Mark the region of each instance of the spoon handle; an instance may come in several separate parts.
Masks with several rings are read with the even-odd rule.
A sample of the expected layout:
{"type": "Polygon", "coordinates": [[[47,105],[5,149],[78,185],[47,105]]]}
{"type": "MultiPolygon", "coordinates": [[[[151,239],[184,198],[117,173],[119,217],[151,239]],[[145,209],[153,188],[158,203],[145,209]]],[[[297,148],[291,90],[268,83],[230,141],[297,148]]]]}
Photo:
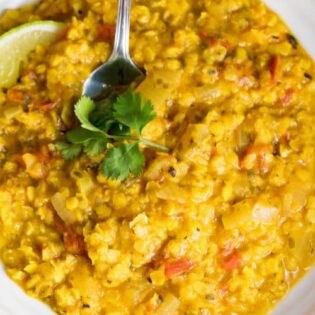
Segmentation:
{"type": "Polygon", "coordinates": [[[118,9],[118,13],[116,27],[115,39],[113,51],[111,58],[112,59],[119,57],[130,58],[129,51],[129,44],[130,22],[130,18],[131,0],[119,0],[118,9]]]}

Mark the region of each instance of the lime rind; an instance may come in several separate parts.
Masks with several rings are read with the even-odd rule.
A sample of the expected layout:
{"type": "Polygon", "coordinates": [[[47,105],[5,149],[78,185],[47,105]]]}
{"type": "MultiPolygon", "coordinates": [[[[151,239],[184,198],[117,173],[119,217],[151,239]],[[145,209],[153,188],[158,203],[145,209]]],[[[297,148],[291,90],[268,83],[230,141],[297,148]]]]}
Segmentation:
{"type": "Polygon", "coordinates": [[[35,50],[38,45],[43,44],[49,44],[55,39],[58,32],[62,30],[64,24],[59,22],[51,21],[35,21],[18,26],[0,36],[0,88],[7,88],[13,85],[16,81],[19,75],[22,63],[27,61],[27,57],[31,51],[35,50]]]}
{"type": "Polygon", "coordinates": [[[3,41],[7,38],[9,39],[12,35],[16,37],[20,36],[21,34],[30,32],[30,30],[35,30],[51,32],[56,32],[60,31],[63,27],[65,23],[53,21],[33,21],[35,22],[31,22],[20,25],[0,35],[0,48],[3,43],[3,41]]]}

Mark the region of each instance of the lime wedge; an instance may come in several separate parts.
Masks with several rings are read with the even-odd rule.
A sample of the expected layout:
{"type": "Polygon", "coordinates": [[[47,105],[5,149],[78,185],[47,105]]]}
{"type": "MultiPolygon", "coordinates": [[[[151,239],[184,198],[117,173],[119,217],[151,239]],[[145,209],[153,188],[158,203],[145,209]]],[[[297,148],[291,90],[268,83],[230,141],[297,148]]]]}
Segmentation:
{"type": "Polygon", "coordinates": [[[7,88],[13,85],[17,81],[22,63],[26,61],[29,54],[32,51],[39,45],[45,45],[51,43],[56,37],[58,33],[63,27],[62,23],[51,21],[37,21],[17,26],[19,27],[14,28],[0,36],[0,88],[7,88]]]}

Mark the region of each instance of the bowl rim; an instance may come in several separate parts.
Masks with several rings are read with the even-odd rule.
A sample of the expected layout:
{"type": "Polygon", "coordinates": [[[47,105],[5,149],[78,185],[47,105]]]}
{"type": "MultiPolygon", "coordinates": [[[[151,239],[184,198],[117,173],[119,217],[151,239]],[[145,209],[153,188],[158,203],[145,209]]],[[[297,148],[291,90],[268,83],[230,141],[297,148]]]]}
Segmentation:
{"type": "MultiPolygon", "coordinates": [[[[315,59],[315,44],[313,31],[315,28],[315,2],[312,0],[285,0],[264,0],[264,2],[282,18],[287,24],[300,41],[310,55],[315,59]]],[[[1,298],[0,305],[0,315],[44,315],[55,314],[49,307],[39,300],[34,299],[29,296],[5,274],[3,267],[0,262],[0,294],[1,298]]],[[[315,285],[315,266],[295,285],[271,313],[271,315],[310,315],[315,314],[315,303],[314,299],[315,285]],[[299,303],[294,302],[299,300],[299,303]]],[[[6,9],[17,7],[37,0],[0,0],[0,14],[6,9]]]]}

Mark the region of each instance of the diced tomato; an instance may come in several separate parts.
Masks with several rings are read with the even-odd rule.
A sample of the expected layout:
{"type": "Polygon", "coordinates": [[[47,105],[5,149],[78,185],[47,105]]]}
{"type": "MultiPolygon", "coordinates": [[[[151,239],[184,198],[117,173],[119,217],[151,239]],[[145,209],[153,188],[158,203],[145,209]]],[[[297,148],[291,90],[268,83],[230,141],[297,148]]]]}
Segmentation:
{"type": "Polygon", "coordinates": [[[65,224],[57,214],[58,213],[54,213],[54,226],[56,231],[61,235],[62,235],[66,232],[67,228],[66,228],[65,224]]]}
{"type": "Polygon", "coordinates": [[[217,68],[218,76],[219,78],[223,78],[224,76],[224,66],[220,65],[218,65],[217,68]]]}
{"type": "Polygon", "coordinates": [[[221,251],[222,260],[222,264],[223,268],[227,270],[227,271],[231,271],[241,266],[241,260],[239,256],[239,252],[234,248],[231,246],[225,246],[221,251]]]}
{"type": "Polygon", "coordinates": [[[208,33],[204,31],[200,31],[199,33],[199,37],[203,40],[208,39],[209,38],[209,34],[208,33]]]}
{"type": "Polygon", "coordinates": [[[107,41],[111,41],[114,39],[115,35],[116,27],[115,25],[107,24],[100,24],[98,28],[98,38],[101,40],[107,41]]]}
{"type": "Polygon", "coordinates": [[[227,257],[233,254],[234,250],[234,248],[230,247],[226,247],[222,249],[221,252],[221,256],[226,257],[227,257]]]}
{"type": "Polygon", "coordinates": [[[292,88],[288,88],[290,89],[287,89],[284,96],[280,98],[281,102],[283,107],[285,107],[289,105],[291,100],[292,100],[294,94],[294,90],[292,88]]]}
{"type": "Polygon", "coordinates": [[[229,290],[228,284],[226,282],[222,282],[220,285],[219,290],[220,294],[223,295],[229,290]]]}
{"type": "Polygon", "coordinates": [[[85,253],[85,245],[83,236],[80,235],[75,232],[72,228],[68,228],[63,234],[63,238],[65,249],[71,253],[77,255],[81,255],[85,253]]]}
{"type": "Polygon", "coordinates": [[[249,170],[258,167],[258,169],[264,173],[268,172],[268,168],[266,164],[265,155],[270,152],[272,152],[272,150],[270,146],[266,144],[260,144],[258,145],[251,145],[249,146],[240,160],[240,168],[243,169],[249,170]]]}
{"type": "Polygon", "coordinates": [[[233,48],[234,47],[232,43],[227,40],[223,40],[222,43],[222,45],[229,51],[231,51],[233,48]]]}
{"type": "Polygon", "coordinates": [[[14,156],[14,161],[17,162],[20,167],[25,167],[25,165],[24,161],[22,157],[22,155],[18,154],[14,156]]]}
{"type": "Polygon", "coordinates": [[[48,101],[46,102],[40,103],[38,106],[40,110],[41,111],[45,112],[50,111],[55,108],[57,104],[56,102],[48,101]]]}
{"type": "Polygon", "coordinates": [[[273,55],[270,60],[269,69],[271,76],[272,85],[273,84],[275,84],[278,79],[280,72],[280,61],[281,61],[279,56],[275,55],[273,55]]]}
{"type": "Polygon", "coordinates": [[[29,107],[29,110],[32,111],[38,110],[42,112],[48,112],[52,110],[57,106],[57,102],[49,101],[42,101],[38,100],[31,103],[29,107]]]}
{"type": "Polygon", "coordinates": [[[241,265],[241,260],[238,254],[238,252],[235,252],[234,254],[229,257],[227,258],[229,259],[224,260],[222,264],[223,268],[228,271],[233,271],[235,269],[239,268],[241,265]]]}
{"type": "Polygon", "coordinates": [[[211,37],[210,40],[210,44],[209,42],[210,46],[215,46],[220,44],[220,42],[218,38],[216,37],[211,37]]]}
{"type": "Polygon", "coordinates": [[[192,260],[183,258],[184,259],[182,259],[175,261],[170,261],[168,260],[164,261],[165,267],[165,275],[168,279],[179,275],[192,269],[195,265],[195,264],[192,260]]]}
{"type": "Polygon", "coordinates": [[[13,89],[8,89],[7,94],[7,96],[8,100],[12,102],[21,104],[24,103],[25,99],[25,96],[23,92],[19,90],[15,89],[11,88],[13,89]]]}
{"type": "Polygon", "coordinates": [[[67,226],[61,219],[57,214],[55,214],[54,219],[54,225],[57,232],[62,236],[65,249],[71,253],[77,255],[83,255],[85,252],[85,245],[83,236],[80,235],[75,232],[73,227],[71,226],[67,226]]]}
{"type": "Polygon", "coordinates": [[[47,146],[46,145],[42,145],[39,151],[33,153],[39,160],[42,164],[46,164],[50,162],[51,159],[49,151],[47,146]]]}

